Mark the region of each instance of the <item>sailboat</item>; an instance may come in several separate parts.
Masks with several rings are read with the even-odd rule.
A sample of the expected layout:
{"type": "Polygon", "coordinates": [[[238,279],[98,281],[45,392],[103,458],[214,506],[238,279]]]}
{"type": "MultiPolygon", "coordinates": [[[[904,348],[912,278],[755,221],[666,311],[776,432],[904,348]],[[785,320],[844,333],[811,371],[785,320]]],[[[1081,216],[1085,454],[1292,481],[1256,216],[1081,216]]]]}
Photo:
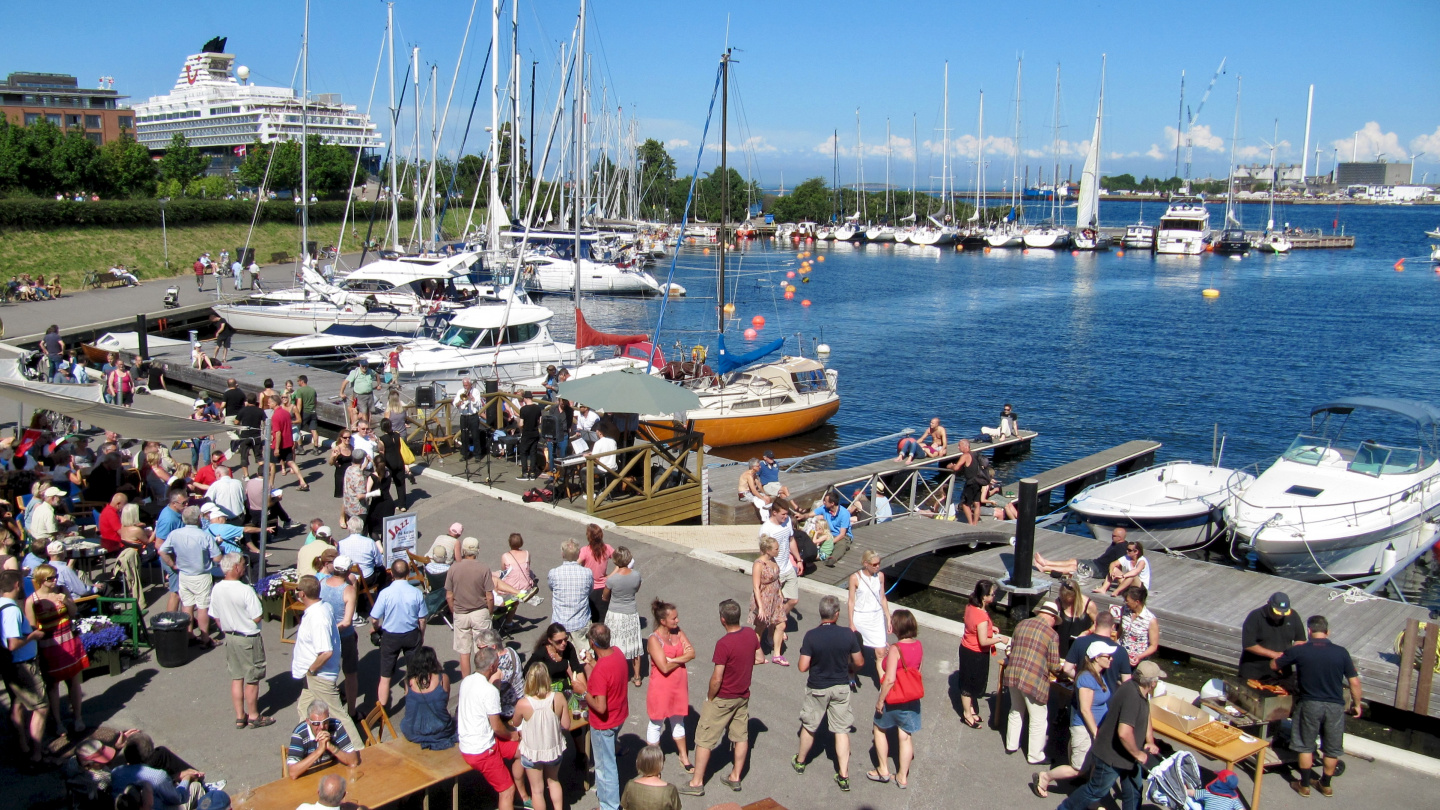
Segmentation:
{"type": "Polygon", "coordinates": [[[892,150],[889,119],[887,117],[886,138],[887,143],[886,151],[885,209],[882,223],[873,225],[866,230],[866,240],[873,242],[897,242],[896,230],[891,224],[891,210],[893,199],[890,177],[890,169],[892,150]]]}
{"type": "Polygon", "coordinates": [[[1073,236],[1074,248],[1081,250],[1108,250],[1111,243],[1110,237],[1099,230],[1100,162],[1103,117],[1106,56],[1102,53],[1102,70],[1099,98],[1091,145],[1082,170],[1076,216],[1076,232],[1073,236]]]}
{"type": "Polygon", "coordinates": [[[1236,167],[1235,159],[1238,137],[1242,77],[1237,76],[1237,89],[1235,119],[1232,141],[1224,223],[1223,229],[1213,244],[1213,252],[1222,255],[1242,256],[1248,253],[1251,246],[1238,215],[1234,191],[1236,167]]]}
{"type": "Polygon", "coordinates": [[[950,213],[951,195],[949,156],[948,93],[948,61],[944,65],[943,106],[941,196],[941,215],[945,221],[938,220],[932,214],[925,217],[932,225],[921,227],[911,234],[911,243],[922,246],[942,246],[954,243],[958,237],[958,232],[952,227],[950,213]]]}
{"type": "Polygon", "coordinates": [[[1044,223],[1025,231],[1023,238],[1024,245],[1029,248],[1062,248],[1070,244],[1070,232],[1059,225],[1061,202],[1061,187],[1058,177],[1060,165],[1059,146],[1060,104],[1060,68],[1057,64],[1052,133],[1052,154],[1054,161],[1054,172],[1051,193],[1051,209],[1049,219],[1044,223]]]}
{"type": "Polygon", "coordinates": [[[1275,151],[1278,140],[1278,120],[1274,137],[1276,141],[1268,144],[1270,151],[1270,177],[1269,202],[1266,231],[1257,239],[1255,247],[1261,251],[1280,254],[1287,253],[1292,249],[1293,243],[1284,234],[1275,232],[1274,228],[1275,224],[1274,208],[1275,202],[1275,187],[1278,182],[1275,166],[1275,151]]]}
{"type": "Polygon", "coordinates": [[[1020,192],[1020,180],[1018,164],[1021,121],[1021,96],[1023,59],[1018,59],[1017,64],[1015,124],[1015,130],[1012,153],[1012,176],[1010,180],[1011,198],[1011,209],[1003,223],[999,223],[988,231],[985,238],[985,244],[992,248],[1011,248],[1023,246],[1023,198],[1020,192]]]}

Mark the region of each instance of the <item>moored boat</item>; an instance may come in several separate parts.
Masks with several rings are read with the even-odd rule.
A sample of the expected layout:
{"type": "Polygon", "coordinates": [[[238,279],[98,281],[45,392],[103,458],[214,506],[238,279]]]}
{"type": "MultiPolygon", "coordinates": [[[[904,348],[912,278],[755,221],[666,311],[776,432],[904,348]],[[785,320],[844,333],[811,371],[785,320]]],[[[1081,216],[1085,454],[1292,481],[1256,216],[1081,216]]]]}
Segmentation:
{"type": "Polygon", "coordinates": [[[1176,461],[1150,467],[1091,486],[1074,497],[1067,506],[1077,514],[1097,539],[1108,540],[1114,527],[1126,527],[1132,540],[1142,541],[1147,549],[1154,547],[1171,551],[1183,551],[1203,546],[1222,533],[1224,525],[1224,509],[1233,493],[1241,492],[1255,479],[1251,475],[1224,468],[1185,461],[1176,461]]]}

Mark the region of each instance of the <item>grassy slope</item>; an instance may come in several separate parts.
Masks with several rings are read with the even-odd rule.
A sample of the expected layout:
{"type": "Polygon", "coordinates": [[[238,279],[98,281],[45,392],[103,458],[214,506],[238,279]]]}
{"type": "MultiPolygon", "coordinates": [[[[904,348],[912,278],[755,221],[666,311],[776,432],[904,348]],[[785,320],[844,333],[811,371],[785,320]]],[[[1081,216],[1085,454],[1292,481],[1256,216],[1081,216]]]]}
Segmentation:
{"type": "MultiPolygon", "coordinates": [[[[76,289],[90,270],[105,270],[117,263],[123,263],[143,279],[188,274],[195,257],[208,250],[216,260],[221,249],[233,250],[244,243],[250,226],[242,224],[212,224],[168,228],[170,271],[164,268],[164,242],[159,228],[76,228],[45,231],[0,230],[0,282],[22,273],[49,277],[58,272],[66,289],[76,289]]],[[[250,241],[259,263],[268,264],[272,253],[283,251],[293,256],[300,252],[299,226],[277,223],[264,223],[257,226],[250,241]]],[[[322,244],[333,243],[338,233],[338,223],[311,227],[311,239],[322,244]]]]}

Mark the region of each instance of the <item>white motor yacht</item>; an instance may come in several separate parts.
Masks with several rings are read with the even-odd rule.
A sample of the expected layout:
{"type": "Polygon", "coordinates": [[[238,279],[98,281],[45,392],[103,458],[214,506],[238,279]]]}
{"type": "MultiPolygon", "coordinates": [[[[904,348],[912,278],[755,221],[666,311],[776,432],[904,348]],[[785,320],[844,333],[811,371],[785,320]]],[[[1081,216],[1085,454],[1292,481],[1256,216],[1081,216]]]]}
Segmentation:
{"type": "MultiPolygon", "coordinates": [[[[362,354],[386,350],[393,346],[407,344],[419,339],[422,335],[401,333],[374,326],[333,324],[317,334],[290,337],[271,345],[270,350],[281,357],[316,366],[341,366],[352,362],[362,354]]],[[[438,326],[443,326],[444,321],[437,317],[433,322],[438,326]]]]}
{"type": "Polygon", "coordinates": [[[1278,574],[1298,579],[1324,582],[1378,573],[1389,550],[1401,560],[1432,538],[1440,515],[1440,464],[1437,460],[1440,409],[1421,402],[1362,396],[1330,401],[1311,410],[1312,425],[1321,416],[1318,435],[1300,434],[1280,458],[1243,491],[1233,495],[1226,514],[1240,542],[1252,546],[1262,565],[1278,574]],[[1348,441],[1343,433],[1355,411],[1365,412],[1365,435],[1373,435],[1371,421],[1402,419],[1410,423],[1419,438],[1386,445],[1373,440],[1348,441]]]}
{"type": "MultiPolygon", "coordinates": [[[[411,340],[400,355],[398,369],[401,381],[424,380],[454,380],[464,376],[511,381],[543,376],[547,365],[573,365],[589,359],[593,352],[575,349],[574,344],[554,341],[547,327],[554,314],[544,307],[526,303],[500,304],[496,303],[472,307],[457,313],[438,338],[411,340]]],[[[385,360],[381,352],[364,355],[372,364],[385,360]]]]}
{"type": "MultiPolygon", "coordinates": [[[[674,284],[669,288],[657,281],[652,274],[635,265],[625,266],[582,259],[580,265],[580,292],[591,294],[626,296],[685,295],[685,289],[674,284]]],[[[522,285],[527,290],[544,293],[570,293],[574,291],[576,272],[574,259],[538,254],[527,254],[522,265],[522,285]]]]}
{"type": "Polygon", "coordinates": [[[1127,227],[1121,244],[1127,249],[1150,250],[1155,249],[1155,227],[1139,223],[1127,227]]]}
{"type": "Polygon", "coordinates": [[[1142,542],[1147,549],[1154,547],[1170,551],[1183,551],[1203,546],[1222,532],[1224,525],[1223,511],[1233,492],[1243,491],[1255,477],[1242,472],[1184,461],[1176,461],[1150,467],[1087,487],[1067,504],[1084,522],[1097,539],[1109,540],[1114,527],[1125,527],[1130,534],[1130,539],[1142,542]]]}
{"type": "Polygon", "coordinates": [[[1199,255],[1204,252],[1210,237],[1210,214],[1202,196],[1175,196],[1170,199],[1168,208],[1162,217],[1155,236],[1155,251],[1160,254],[1199,255]]]}

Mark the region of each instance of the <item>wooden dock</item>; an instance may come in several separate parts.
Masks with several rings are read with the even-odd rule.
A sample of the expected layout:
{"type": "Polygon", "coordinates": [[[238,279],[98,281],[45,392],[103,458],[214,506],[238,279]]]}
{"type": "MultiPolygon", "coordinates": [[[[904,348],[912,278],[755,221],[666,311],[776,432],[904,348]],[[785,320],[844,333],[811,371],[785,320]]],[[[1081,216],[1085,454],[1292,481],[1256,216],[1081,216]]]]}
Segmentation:
{"type": "MultiPolygon", "coordinates": [[[[317,393],[316,411],[319,420],[334,427],[346,424],[345,410],[341,404],[340,387],[345,378],[343,374],[300,364],[254,352],[232,351],[226,368],[204,370],[191,368],[188,347],[181,346],[150,352],[154,360],[167,364],[166,377],[217,396],[227,388],[226,379],[234,378],[239,388],[247,393],[257,393],[264,389],[263,381],[268,378],[273,379],[277,390],[283,390],[283,383],[304,373],[317,393]]],[[[413,387],[404,391],[401,398],[408,403],[413,396],[413,387]]]]}
{"type": "MultiPolygon", "coordinates": [[[[807,510],[829,488],[849,483],[855,486],[843,487],[847,500],[852,489],[878,475],[907,475],[914,472],[937,471],[941,464],[954,460],[960,454],[956,453],[906,465],[896,462],[893,458],[849,468],[790,473],[782,473],[781,482],[789,489],[792,500],[807,510]]],[[[757,525],[761,522],[752,504],[739,501],[737,494],[739,478],[746,468],[742,463],[708,469],[708,523],[714,525],[757,525]]],[[[1033,431],[1022,430],[1017,437],[985,442],[971,441],[972,451],[1004,454],[1028,450],[1031,442],[1038,434],[1033,431]]]]}
{"type": "MultiPolygon", "coordinates": [[[[1153,589],[1147,605],[1159,618],[1162,645],[1210,662],[1235,666],[1241,651],[1241,628],[1248,612],[1264,604],[1275,591],[1285,591],[1302,617],[1322,613],[1329,619],[1332,639],[1349,649],[1364,683],[1366,700],[1395,706],[1399,659],[1392,646],[1410,619],[1429,620],[1426,608],[1383,599],[1349,602],[1339,590],[1179,556],[1146,554],[1152,568],[1153,589]]],[[[855,546],[832,568],[821,565],[810,578],[840,587],[860,565],[860,552],[872,548],[881,554],[888,576],[967,596],[980,578],[996,581],[1008,578],[1015,562],[1009,539],[1014,535],[1015,523],[984,520],[975,526],[910,516],[857,529],[855,546]],[[973,547],[975,551],[944,557],[931,552],[973,547]]],[[[1105,542],[1086,536],[1036,529],[1035,549],[1050,560],[1091,559],[1103,552],[1105,542]]],[[[1440,681],[1431,686],[1430,716],[1440,717],[1440,681]]],[[[1118,604],[1118,599],[1095,596],[1105,606],[1118,604]]],[[[1052,585],[1052,598],[1058,590],[1058,578],[1052,585]]],[[[1036,572],[1037,585],[1046,577],[1036,572]]]]}
{"type": "MultiPolygon", "coordinates": [[[[1353,235],[1313,233],[1292,233],[1285,236],[1291,241],[1293,250],[1320,249],[1354,249],[1357,238],[1353,235]]],[[[1115,247],[1119,250],[1127,228],[1106,226],[1098,230],[1110,236],[1115,247]]],[[[1265,235],[1262,231],[1247,231],[1247,235],[1253,243],[1265,235]]]]}
{"type": "MultiPolygon", "coordinates": [[[[1037,480],[1041,506],[1045,506],[1054,490],[1061,489],[1063,496],[1062,503],[1066,503],[1082,490],[1105,479],[1110,468],[1115,468],[1117,475],[1122,475],[1153,465],[1156,451],[1163,445],[1158,442],[1147,440],[1133,440],[1032,476],[1037,480]]],[[[1005,489],[1008,497],[1015,498],[1015,484],[1005,489]]]]}

